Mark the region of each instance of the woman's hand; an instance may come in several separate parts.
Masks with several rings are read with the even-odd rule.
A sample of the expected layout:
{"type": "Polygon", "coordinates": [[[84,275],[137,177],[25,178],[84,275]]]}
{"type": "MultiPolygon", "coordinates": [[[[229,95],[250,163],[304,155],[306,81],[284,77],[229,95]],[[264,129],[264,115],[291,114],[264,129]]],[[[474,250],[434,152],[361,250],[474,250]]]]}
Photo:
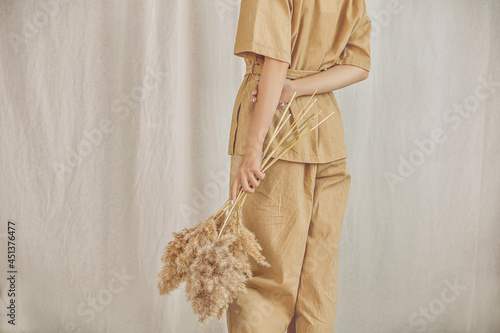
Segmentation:
{"type": "MultiPolygon", "coordinates": [[[[267,135],[279,101],[278,97],[282,91],[286,77],[287,70],[290,64],[286,62],[265,56],[260,79],[260,84],[262,89],[259,100],[255,103],[246,135],[245,152],[239,167],[234,176],[234,179],[231,185],[230,197],[235,203],[239,185],[241,185],[241,189],[248,193],[253,193],[264,177],[264,173],[261,172],[263,149],[263,144],[267,135]]],[[[254,95],[258,95],[256,91],[254,95]]]]}
{"type": "Polygon", "coordinates": [[[231,200],[236,201],[238,187],[241,183],[243,190],[249,193],[254,193],[255,189],[259,186],[260,182],[266,175],[260,171],[262,160],[262,149],[252,149],[248,147],[245,152],[245,154],[235,175],[233,182],[231,186],[230,196],[231,200]],[[248,184],[250,181],[250,185],[248,184]]]}
{"type": "MultiPolygon", "coordinates": [[[[289,79],[285,79],[285,80],[282,92],[279,100],[279,104],[284,103],[289,103],[292,97],[295,92],[293,80],[289,79]]],[[[255,102],[257,101],[258,88],[258,84],[257,84],[254,89],[252,93],[253,94],[252,101],[255,102]]],[[[299,97],[298,92],[295,97],[295,98],[299,97]]]]}

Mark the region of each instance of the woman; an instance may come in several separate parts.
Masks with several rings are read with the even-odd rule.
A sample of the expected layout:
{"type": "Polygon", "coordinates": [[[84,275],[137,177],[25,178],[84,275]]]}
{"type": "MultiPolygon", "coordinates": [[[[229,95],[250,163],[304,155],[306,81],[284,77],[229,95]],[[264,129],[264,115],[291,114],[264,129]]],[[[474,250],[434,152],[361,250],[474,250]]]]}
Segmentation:
{"type": "Polygon", "coordinates": [[[230,306],[226,313],[229,332],[272,332],[334,332],[337,294],[338,250],[340,234],[351,178],[347,165],[347,158],[341,114],[332,92],[367,78],[370,67],[370,43],[371,23],[363,0],[242,0],[235,43],[234,54],[245,58],[246,72],[237,96],[231,123],[228,151],[231,156],[230,197],[234,202],[239,184],[249,194],[243,207],[243,222],[256,236],[271,267],[267,268],[252,262],[253,277],[247,281],[247,293],[241,294],[230,306]],[[334,114],[285,154],[263,174],[260,170],[263,151],[294,92],[296,96],[289,108],[293,118],[280,133],[285,133],[316,89],[317,101],[310,110],[311,114],[324,110],[312,126],[334,111],[334,114]]]}

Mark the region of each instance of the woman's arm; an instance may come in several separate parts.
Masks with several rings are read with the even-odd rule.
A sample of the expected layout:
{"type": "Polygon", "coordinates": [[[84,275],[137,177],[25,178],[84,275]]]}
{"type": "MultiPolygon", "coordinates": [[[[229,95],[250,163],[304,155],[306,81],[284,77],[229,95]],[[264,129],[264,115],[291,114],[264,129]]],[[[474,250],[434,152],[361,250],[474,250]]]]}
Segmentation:
{"type": "Polygon", "coordinates": [[[231,192],[230,196],[233,201],[236,200],[236,192],[239,184],[241,184],[243,190],[249,193],[253,193],[265,176],[260,170],[262,159],[264,141],[267,134],[279,100],[282,92],[289,63],[281,61],[269,57],[265,57],[260,79],[261,92],[258,100],[255,104],[246,139],[245,154],[235,175],[231,188],[231,192]],[[252,187],[248,186],[248,182],[252,183],[252,187]]]}
{"type": "MultiPolygon", "coordinates": [[[[316,94],[326,93],[340,89],[361,81],[367,79],[369,75],[369,72],[362,68],[351,65],[335,65],[327,70],[301,78],[293,80],[286,79],[283,88],[279,101],[279,103],[289,103],[295,91],[297,93],[295,97],[311,95],[317,90],[316,94]]],[[[257,96],[258,90],[258,85],[254,89],[255,93],[255,97],[257,96]]],[[[256,97],[255,100],[258,101],[256,97]]]]}
{"type": "Polygon", "coordinates": [[[271,58],[265,57],[260,79],[260,86],[261,90],[258,101],[256,101],[246,141],[246,151],[253,149],[262,150],[263,143],[269,129],[270,124],[277,107],[280,96],[282,92],[287,70],[289,66],[288,63],[271,58]]]}
{"type": "Polygon", "coordinates": [[[292,80],[290,88],[296,90],[298,96],[312,95],[317,88],[317,94],[325,93],[337,90],[348,86],[366,79],[368,78],[369,72],[362,68],[351,65],[336,65],[324,71],[295,80],[292,80]]]}

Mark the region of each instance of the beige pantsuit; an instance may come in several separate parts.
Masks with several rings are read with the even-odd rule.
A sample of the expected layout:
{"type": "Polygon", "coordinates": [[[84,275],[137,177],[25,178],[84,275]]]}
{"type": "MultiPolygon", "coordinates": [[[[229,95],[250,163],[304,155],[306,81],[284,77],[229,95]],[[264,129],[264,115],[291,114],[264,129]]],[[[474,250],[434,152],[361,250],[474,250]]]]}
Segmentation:
{"type": "MultiPolygon", "coordinates": [[[[344,131],[339,107],[332,92],[316,94],[317,101],[310,111],[311,114],[324,110],[310,128],[334,111],[332,116],[285,154],[266,171],[266,176],[252,195],[248,194],[243,205],[243,222],[256,236],[271,267],[267,268],[259,265],[251,259],[254,276],[247,282],[247,293],[241,293],[230,305],[226,313],[228,333],[283,333],[293,322],[297,333],[333,333],[337,303],[338,255],[341,230],[351,179],[347,166],[347,152],[344,140],[344,131]]],[[[364,0],[242,0],[234,49],[234,54],[245,59],[246,71],[234,104],[227,152],[231,157],[230,185],[245,153],[246,138],[254,107],[251,98],[266,56],[289,63],[286,78],[294,80],[339,65],[353,65],[369,71],[371,22],[367,14],[364,0]]],[[[288,111],[295,119],[311,96],[299,96],[289,106],[288,111]]],[[[263,146],[267,145],[286,107],[276,110],[263,146]]],[[[271,148],[289,128],[291,121],[283,129],[271,148]]]]}
{"type": "MultiPolygon", "coordinates": [[[[247,294],[243,293],[231,304],[226,314],[229,333],[284,333],[294,315],[297,332],[332,333],[334,328],[336,310],[338,267],[338,249],[343,218],[349,190],[351,177],[345,158],[326,163],[302,163],[280,160],[266,171],[266,177],[253,194],[248,194],[243,207],[243,219],[245,226],[255,234],[263,248],[262,252],[271,265],[270,269],[260,265],[252,260],[252,270],[255,276],[247,281],[247,294]]],[[[231,158],[231,183],[243,156],[234,154],[231,158]]]]}

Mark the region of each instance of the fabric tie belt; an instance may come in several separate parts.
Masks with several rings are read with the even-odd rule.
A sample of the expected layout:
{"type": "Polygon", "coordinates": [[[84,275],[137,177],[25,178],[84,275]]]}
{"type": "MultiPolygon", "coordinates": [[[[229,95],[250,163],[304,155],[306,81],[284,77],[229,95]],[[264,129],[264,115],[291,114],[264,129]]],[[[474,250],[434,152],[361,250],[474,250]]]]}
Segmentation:
{"type": "MultiPolygon", "coordinates": [[[[296,79],[304,77],[310,75],[315,74],[328,69],[329,68],[325,68],[320,70],[307,70],[287,69],[286,78],[291,79],[296,79]]],[[[299,98],[294,100],[295,107],[291,108],[290,111],[295,119],[298,119],[300,112],[305,106],[308,99],[301,99],[299,98]]],[[[245,75],[248,74],[261,74],[263,65],[254,63],[252,63],[246,65],[246,71],[245,75]]],[[[317,104],[313,105],[313,109],[317,108],[317,104]]],[[[284,105],[280,105],[282,108],[286,103],[282,104],[284,105]]],[[[318,97],[323,94],[321,94],[316,96],[318,97]]]]}
{"type": "MultiPolygon", "coordinates": [[[[295,79],[318,73],[327,69],[329,68],[325,68],[317,71],[313,70],[303,70],[291,69],[287,69],[286,78],[291,79],[295,79]]],[[[253,63],[252,61],[252,63],[246,65],[246,71],[245,75],[248,74],[261,74],[263,66],[264,65],[253,63]]]]}

